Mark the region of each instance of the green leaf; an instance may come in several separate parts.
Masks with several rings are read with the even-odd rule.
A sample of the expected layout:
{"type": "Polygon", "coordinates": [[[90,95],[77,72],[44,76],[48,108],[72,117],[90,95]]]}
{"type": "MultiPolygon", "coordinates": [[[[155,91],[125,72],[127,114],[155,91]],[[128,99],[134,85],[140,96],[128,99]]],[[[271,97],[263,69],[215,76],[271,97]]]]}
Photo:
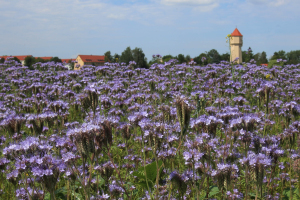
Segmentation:
{"type": "Polygon", "coordinates": [[[256,195],[255,193],[249,192],[248,195],[249,195],[251,199],[255,199],[256,195]]]}
{"type": "Polygon", "coordinates": [[[47,192],[44,197],[44,200],[50,200],[50,194],[51,193],[47,192]]]}
{"type": "MultiPolygon", "coordinates": [[[[67,200],[67,191],[65,187],[64,187],[57,189],[55,192],[55,196],[57,200],[67,200]]],[[[48,191],[45,195],[44,199],[46,200],[50,200],[50,194],[48,191]]]]}
{"type": "Polygon", "coordinates": [[[55,191],[56,200],[57,199],[67,200],[67,189],[64,187],[60,188],[55,191]]]}
{"type": "MultiPolygon", "coordinates": [[[[146,181],[141,181],[137,184],[146,189],[147,189],[147,185],[146,181]]],[[[149,188],[152,188],[154,186],[152,182],[150,181],[148,181],[149,188]]]]}
{"type": "Polygon", "coordinates": [[[220,192],[217,186],[210,186],[210,188],[209,197],[213,197],[219,193],[220,192]]]}
{"type": "Polygon", "coordinates": [[[300,199],[300,192],[298,187],[294,192],[293,197],[293,199],[298,199],[296,200],[300,199]]]}
{"type": "MultiPolygon", "coordinates": [[[[133,172],[133,175],[139,178],[140,180],[138,184],[143,187],[146,188],[147,188],[146,178],[145,173],[145,169],[146,169],[148,184],[151,189],[153,187],[155,182],[156,182],[157,171],[156,167],[156,162],[152,162],[152,163],[146,165],[144,170],[144,167],[140,167],[137,171],[133,172]]],[[[160,168],[159,175],[162,171],[162,167],[163,162],[161,161],[162,160],[158,161],[158,168],[160,168]]]]}
{"type": "Polygon", "coordinates": [[[140,168],[138,170],[133,172],[132,175],[137,177],[141,179],[145,179],[145,176],[144,171],[141,171],[140,168]]]}
{"type": "MultiPolygon", "coordinates": [[[[209,198],[215,197],[216,195],[220,193],[220,191],[217,186],[211,186],[209,187],[210,191],[209,194],[209,198]]],[[[201,198],[202,200],[206,200],[206,193],[204,193],[204,194],[201,198]]]]}
{"type": "Polygon", "coordinates": [[[72,196],[74,196],[76,200],[79,200],[84,199],[81,194],[75,192],[74,194],[74,191],[71,192],[72,196]]]}
{"type": "MultiPolygon", "coordinates": [[[[286,188],[283,192],[283,193],[284,198],[282,199],[288,199],[286,200],[290,199],[290,194],[291,196],[290,192],[290,188],[286,188]]],[[[292,190],[293,198],[294,199],[300,199],[298,198],[299,196],[300,198],[299,193],[298,189],[293,188],[292,190]]]]}

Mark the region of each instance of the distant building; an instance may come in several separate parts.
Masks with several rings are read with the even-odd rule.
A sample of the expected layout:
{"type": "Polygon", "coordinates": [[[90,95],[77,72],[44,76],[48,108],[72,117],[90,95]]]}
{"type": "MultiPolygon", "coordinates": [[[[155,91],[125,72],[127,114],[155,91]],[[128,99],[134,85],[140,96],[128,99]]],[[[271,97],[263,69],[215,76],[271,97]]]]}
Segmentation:
{"type": "Polygon", "coordinates": [[[261,64],[261,66],[265,66],[268,67],[268,64],[261,64]]]}
{"type": "Polygon", "coordinates": [[[73,62],[77,61],[75,60],[77,59],[61,59],[64,66],[68,68],[70,71],[72,68],[70,61],[73,62]]]}
{"type": "Polygon", "coordinates": [[[97,55],[78,55],[76,59],[75,67],[74,68],[75,70],[79,70],[82,66],[86,65],[103,66],[105,62],[105,56],[97,55]]]}
{"type": "Polygon", "coordinates": [[[40,58],[44,60],[49,60],[54,57],[35,57],[35,59],[40,58]]]}
{"type": "Polygon", "coordinates": [[[33,56],[31,55],[23,55],[19,56],[0,56],[0,59],[3,58],[6,60],[7,57],[14,57],[18,58],[21,62],[22,66],[24,66],[25,60],[26,57],[29,56],[33,56]]]}
{"type": "Polygon", "coordinates": [[[242,52],[241,48],[243,44],[243,36],[239,31],[237,28],[231,33],[230,43],[231,51],[231,56],[230,60],[231,62],[238,58],[237,63],[242,63],[242,52]]]}
{"type": "Polygon", "coordinates": [[[73,62],[77,60],[75,59],[70,59],[72,58],[68,59],[61,59],[63,63],[66,62],[64,63],[69,63],[70,60],[72,62],[73,60],[73,62]]]}

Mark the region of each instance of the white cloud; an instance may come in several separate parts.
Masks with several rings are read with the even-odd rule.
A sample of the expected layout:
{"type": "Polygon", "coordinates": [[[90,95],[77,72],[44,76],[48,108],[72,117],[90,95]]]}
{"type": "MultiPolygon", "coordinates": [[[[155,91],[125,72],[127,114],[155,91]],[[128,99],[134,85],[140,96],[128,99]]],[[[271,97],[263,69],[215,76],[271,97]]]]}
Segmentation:
{"type": "MultiPolygon", "coordinates": [[[[14,54],[9,52],[21,52],[16,54],[35,54],[40,52],[44,55],[50,55],[62,52],[63,57],[67,59],[66,53],[76,58],[78,51],[89,54],[98,52],[103,53],[108,50],[119,53],[123,51],[127,46],[137,46],[143,48],[144,52],[150,55],[157,49],[161,49],[172,54],[185,53],[183,47],[185,48],[187,53],[197,55],[202,49],[198,49],[204,41],[203,37],[214,38],[222,37],[233,31],[236,25],[244,30],[245,41],[256,41],[255,39],[251,40],[245,35],[258,34],[265,35],[270,32],[276,34],[280,31],[290,29],[295,32],[298,28],[290,24],[296,24],[299,17],[300,0],[172,0],[150,0],[146,1],[136,0],[124,0],[120,1],[102,0],[26,0],[0,1],[0,29],[5,31],[0,32],[0,37],[8,39],[0,41],[3,54],[14,54]],[[280,29],[272,28],[278,24],[282,25],[280,29]],[[198,45],[191,47],[187,44],[194,43],[198,45]],[[178,41],[182,41],[179,46],[178,41]],[[192,49],[195,53],[190,52],[192,49]],[[213,10],[216,12],[208,12],[213,10]]],[[[223,47],[226,51],[225,41],[212,44],[208,43],[202,50],[216,49],[223,47]]]]}
{"type": "Polygon", "coordinates": [[[184,5],[207,5],[216,3],[216,0],[162,0],[160,1],[164,4],[171,5],[175,5],[179,4],[184,5]]]}
{"type": "Polygon", "coordinates": [[[255,5],[264,5],[273,6],[278,7],[276,6],[281,6],[290,2],[290,0],[250,0],[246,1],[248,2],[255,5]]]}
{"type": "Polygon", "coordinates": [[[214,9],[220,5],[218,3],[214,3],[212,4],[200,6],[197,6],[193,9],[196,11],[205,12],[209,12],[213,10],[214,9]]]}
{"type": "Polygon", "coordinates": [[[280,6],[288,3],[290,1],[286,0],[274,0],[270,2],[270,5],[278,7],[276,6],[280,6]]]}

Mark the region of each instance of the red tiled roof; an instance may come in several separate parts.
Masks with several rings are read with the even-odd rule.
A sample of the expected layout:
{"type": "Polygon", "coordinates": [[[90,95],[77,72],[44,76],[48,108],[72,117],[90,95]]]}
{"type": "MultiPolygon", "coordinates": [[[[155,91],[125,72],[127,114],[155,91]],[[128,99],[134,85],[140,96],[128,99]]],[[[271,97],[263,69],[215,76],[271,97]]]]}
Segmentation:
{"type": "Polygon", "coordinates": [[[105,56],[95,55],[79,55],[77,56],[81,58],[83,62],[104,62],[105,60],[105,56]]]}
{"type": "Polygon", "coordinates": [[[73,59],[69,58],[71,59],[61,59],[63,63],[64,62],[68,63],[70,61],[68,60],[75,61],[77,59],[73,59]]]}
{"type": "Polygon", "coordinates": [[[21,61],[26,60],[24,59],[28,56],[33,56],[31,55],[23,55],[19,56],[0,56],[0,59],[3,58],[6,60],[7,57],[15,57],[19,59],[21,61]]]}
{"type": "Polygon", "coordinates": [[[239,31],[237,28],[231,33],[231,36],[243,36],[239,31]]]}
{"type": "Polygon", "coordinates": [[[260,64],[263,66],[268,66],[268,64],[260,64]]]}
{"type": "Polygon", "coordinates": [[[40,58],[44,60],[49,60],[53,57],[34,57],[37,58],[35,59],[40,58]]]}

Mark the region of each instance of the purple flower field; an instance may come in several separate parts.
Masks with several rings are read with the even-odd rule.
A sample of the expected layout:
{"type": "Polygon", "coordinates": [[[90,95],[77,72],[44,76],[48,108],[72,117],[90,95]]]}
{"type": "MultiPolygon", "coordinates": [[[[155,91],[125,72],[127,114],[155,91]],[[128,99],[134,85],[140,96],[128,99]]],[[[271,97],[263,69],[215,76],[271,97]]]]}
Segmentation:
{"type": "Polygon", "coordinates": [[[223,61],[219,64],[210,64],[206,66],[199,66],[195,63],[177,65],[175,59],[163,64],[153,64],[150,69],[135,68],[135,63],[126,64],[108,63],[104,66],[84,66],[81,70],[71,71],[59,64],[52,62],[35,64],[33,71],[9,59],[4,64],[0,64],[0,199],[17,199],[32,200],[45,199],[68,200],[83,199],[87,200],[118,199],[158,199],[162,200],[177,199],[271,199],[300,199],[300,133],[300,64],[294,65],[274,66],[270,68],[258,66],[254,63],[236,64],[223,61]]]}

